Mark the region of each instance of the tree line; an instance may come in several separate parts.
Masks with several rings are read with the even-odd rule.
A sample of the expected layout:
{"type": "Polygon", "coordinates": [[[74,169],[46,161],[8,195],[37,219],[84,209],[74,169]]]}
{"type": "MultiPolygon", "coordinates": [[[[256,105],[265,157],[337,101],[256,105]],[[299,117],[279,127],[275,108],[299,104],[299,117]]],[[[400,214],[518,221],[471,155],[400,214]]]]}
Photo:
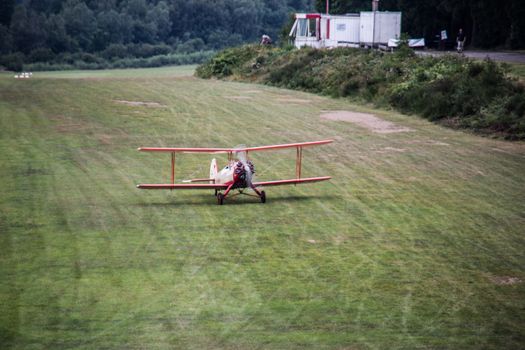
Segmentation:
{"type": "MultiPolygon", "coordinates": [[[[76,0],[1,0],[0,5],[0,65],[13,69],[25,64],[48,62],[74,65],[80,61],[104,69],[109,61],[124,66],[136,64],[140,65],[173,63],[186,54],[213,50],[259,40],[262,34],[268,34],[275,40],[293,12],[312,11],[324,12],[326,0],[76,0]],[[156,57],[156,61],[147,61],[152,57],[156,57]]],[[[402,31],[413,37],[425,37],[430,43],[441,30],[446,30],[452,38],[461,26],[467,33],[467,42],[476,47],[485,48],[503,47],[508,48],[525,48],[525,1],[518,0],[380,0],[380,10],[402,11],[402,31]]],[[[355,12],[371,9],[371,0],[330,0],[330,12],[334,14],[355,12]]],[[[208,56],[200,55],[197,60],[208,56]]]]}
{"type": "Polygon", "coordinates": [[[260,39],[263,33],[275,38],[291,12],[313,10],[313,0],[99,0],[1,0],[0,5],[0,53],[4,59],[0,59],[0,64],[21,61],[25,63],[74,60],[93,61],[100,59],[113,60],[128,57],[148,57],[178,53],[182,54],[206,50],[214,50],[260,39]]]}

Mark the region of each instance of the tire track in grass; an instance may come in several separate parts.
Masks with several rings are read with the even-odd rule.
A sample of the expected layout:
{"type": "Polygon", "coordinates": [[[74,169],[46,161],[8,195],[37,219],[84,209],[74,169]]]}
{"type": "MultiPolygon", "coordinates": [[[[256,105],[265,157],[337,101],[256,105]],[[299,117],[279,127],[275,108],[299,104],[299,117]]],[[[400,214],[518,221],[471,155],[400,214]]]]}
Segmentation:
{"type": "MultiPolygon", "coordinates": [[[[88,198],[87,201],[93,204],[90,206],[96,208],[97,204],[94,204],[98,201],[91,196],[93,195],[86,195],[94,190],[91,184],[89,187],[81,186],[79,191],[80,195],[88,198]]],[[[103,186],[96,186],[100,190],[95,192],[99,194],[102,193],[109,203],[115,203],[114,197],[110,196],[108,190],[107,192],[103,186]]],[[[106,234],[111,234],[111,228],[106,225],[104,217],[100,216],[98,222],[96,226],[100,226],[103,232],[106,232],[106,234]]],[[[108,251],[110,252],[105,251],[105,256],[111,256],[117,259],[117,256],[113,250],[108,251]]],[[[80,179],[79,183],[93,183],[92,178],[87,174],[88,175],[87,180],[80,179]]],[[[106,236],[105,241],[110,244],[106,249],[111,247],[113,241],[110,236],[106,236]]],[[[113,279],[114,281],[117,275],[113,275],[113,279]]],[[[69,177],[74,176],[74,175],[70,173],[69,177]]],[[[122,216],[122,213],[119,213],[120,217],[122,216]]]]}
{"type": "MultiPolygon", "coordinates": [[[[55,174],[51,165],[52,161],[47,152],[43,151],[48,149],[46,141],[41,139],[40,134],[43,124],[41,120],[34,122],[33,112],[18,111],[16,121],[19,126],[30,123],[32,127],[23,127],[25,135],[20,137],[9,153],[13,157],[16,168],[22,169],[28,167],[23,173],[10,174],[16,177],[17,181],[22,186],[17,186],[20,200],[25,198],[25,193],[29,194],[28,206],[20,207],[26,220],[39,223],[33,228],[23,233],[28,237],[32,237],[30,243],[20,247],[22,252],[22,256],[26,256],[33,261],[37,261],[39,268],[48,267],[43,274],[35,275],[30,288],[25,286],[25,282],[19,288],[26,291],[20,295],[22,299],[32,294],[32,301],[26,304],[22,302],[16,303],[24,305],[18,312],[23,317],[25,310],[33,308],[42,308],[45,304],[45,309],[53,315],[44,320],[39,316],[24,324],[23,334],[35,324],[42,323],[39,335],[43,343],[48,343],[46,332],[51,328],[55,327],[61,318],[57,312],[60,299],[57,290],[61,289],[60,277],[58,269],[62,266],[59,261],[64,257],[60,255],[55,256],[56,244],[51,237],[51,233],[45,231],[56,224],[54,217],[46,214],[53,208],[53,204],[43,204],[50,199],[46,195],[50,186],[49,181],[55,174]],[[54,285],[48,285],[48,281],[59,279],[54,285]],[[40,249],[31,249],[36,244],[41,244],[40,249]],[[35,291],[36,286],[41,286],[44,291],[35,291]],[[33,142],[20,142],[20,138],[29,140],[33,142]],[[43,304],[39,305],[40,300],[43,304]]],[[[27,338],[22,341],[29,341],[27,338]]]]}
{"type": "MultiPolygon", "coordinates": [[[[0,338],[0,342],[7,346],[14,345],[22,340],[23,314],[23,274],[20,267],[25,255],[20,246],[21,237],[17,237],[17,233],[27,224],[19,219],[21,210],[18,204],[21,200],[18,190],[23,187],[18,183],[27,179],[21,175],[22,166],[18,161],[22,152],[21,147],[17,145],[20,139],[20,131],[19,126],[25,118],[11,118],[10,116],[21,113],[12,104],[6,101],[0,101],[0,176],[4,185],[0,188],[0,240],[2,252],[0,256],[1,265],[0,270],[1,281],[0,288],[3,297],[3,301],[0,306],[0,325],[3,329],[0,338]]],[[[2,94],[7,90],[2,85],[2,94]]]]}
{"type": "MultiPolygon", "coordinates": [[[[104,192],[108,194],[106,203],[116,203],[111,207],[117,207],[121,209],[117,210],[122,213],[122,217],[132,218],[135,223],[130,223],[129,220],[123,220],[118,226],[127,227],[138,227],[142,224],[146,223],[146,227],[148,234],[143,241],[137,243],[135,248],[123,263],[124,266],[129,266],[132,261],[136,261],[140,258],[139,251],[147,251],[157,237],[153,234],[155,231],[155,222],[158,215],[155,211],[151,212],[147,216],[139,215],[141,211],[135,210],[130,206],[123,203],[124,198],[115,194],[108,195],[114,191],[105,190],[104,192]]],[[[139,192],[132,192],[136,190],[134,185],[127,173],[130,170],[121,166],[122,160],[117,158],[111,154],[106,153],[98,154],[95,158],[104,164],[115,170],[111,174],[117,175],[122,184],[127,183],[129,187],[123,187],[123,191],[131,192],[125,197],[132,202],[139,202],[140,196],[139,192]]],[[[131,161],[127,158],[125,164],[133,164],[138,165],[137,161],[131,161]]],[[[151,283],[155,281],[150,279],[151,283]]]]}

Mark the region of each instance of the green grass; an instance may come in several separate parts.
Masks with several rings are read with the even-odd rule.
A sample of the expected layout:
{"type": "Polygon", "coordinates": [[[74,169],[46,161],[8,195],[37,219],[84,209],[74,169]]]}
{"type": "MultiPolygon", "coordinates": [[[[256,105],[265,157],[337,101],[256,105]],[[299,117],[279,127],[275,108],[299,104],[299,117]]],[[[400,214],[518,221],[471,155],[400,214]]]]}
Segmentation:
{"type": "MultiPolygon", "coordinates": [[[[258,85],[194,79],[190,67],[139,70],[41,73],[28,80],[16,80],[4,73],[0,80],[0,347],[18,349],[102,348],[351,349],[441,348],[460,349],[523,348],[525,341],[525,283],[498,285],[492,279],[507,276],[525,281],[525,144],[487,139],[443,128],[418,118],[356,106],[345,101],[258,85]],[[136,152],[138,146],[210,146],[259,145],[335,138],[335,144],[305,150],[303,176],[332,175],[333,181],[303,186],[268,188],[266,205],[250,197],[236,197],[221,208],[209,192],[139,191],[134,184],[169,181],[169,156],[136,152]],[[414,131],[380,135],[350,123],[320,120],[322,110],[354,110],[370,112],[414,131]],[[166,107],[132,107],[114,100],[158,102],[166,107]]],[[[275,151],[252,155],[261,180],[293,177],[295,152],[275,151]]],[[[207,176],[210,156],[181,154],[177,159],[178,179],[207,176]]]]}
{"type": "MultiPolygon", "coordinates": [[[[34,78],[86,79],[109,78],[113,79],[124,78],[149,78],[172,77],[191,76],[196,68],[196,65],[188,65],[184,66],[169,66],[157,68],[122,69],[104,70],[81,70],[36,72],[32,73],[34,78]]],[[[6,72],[0,72],[0,77],[7,78],[13,78],[16,73],[6,72]]]]}
{"type": "Polygon", "coordinates": [[[510,73],[514,76],[518,78],[523,81],[525,80],[525,64],[515,63],[510,63],[508,64],[510,67],[510,73]]]}

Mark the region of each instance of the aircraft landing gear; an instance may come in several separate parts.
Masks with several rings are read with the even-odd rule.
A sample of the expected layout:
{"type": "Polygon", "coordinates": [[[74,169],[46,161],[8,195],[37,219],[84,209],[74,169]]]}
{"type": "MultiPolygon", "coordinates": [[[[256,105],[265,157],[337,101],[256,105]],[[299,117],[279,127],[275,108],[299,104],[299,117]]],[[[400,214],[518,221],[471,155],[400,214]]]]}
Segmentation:
{"type": "MultiPolygon", "coordinates": [[[[238,189],[238,193],[232,194],[229,196],[232,197],[239,195],[245,195],[250,196],[257,197],[260,199],[261,203],[266,203],[266,196],[265,191],[259,191],[253,187],[252,189],[253,189],[256,194],[245,193],[243,189],[238,189]]],[[[232,186],[230,185],[224,193],[223,193],[218,190],[216,190],[216,194],[217,202],[218,205],[223,205],[225,200],[228,195],[230,191],[232,186]]]]}

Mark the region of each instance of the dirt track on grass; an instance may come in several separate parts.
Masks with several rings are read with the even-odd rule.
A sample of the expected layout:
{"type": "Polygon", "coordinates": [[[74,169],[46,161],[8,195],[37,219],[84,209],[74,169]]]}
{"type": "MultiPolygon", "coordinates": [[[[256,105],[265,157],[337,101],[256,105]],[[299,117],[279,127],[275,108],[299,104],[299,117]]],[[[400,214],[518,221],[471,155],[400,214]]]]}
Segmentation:
{"type": "Polygon", "coordinates": [[[394,123],[384,120],[372,114],[348,111],[332,111],[321,114],[321,119],[336,121],[341,121],[350,122],[370,130],[376,133],[384,134],[404,132],[412,131],[412,129],[394,124],[394,123]]]}

